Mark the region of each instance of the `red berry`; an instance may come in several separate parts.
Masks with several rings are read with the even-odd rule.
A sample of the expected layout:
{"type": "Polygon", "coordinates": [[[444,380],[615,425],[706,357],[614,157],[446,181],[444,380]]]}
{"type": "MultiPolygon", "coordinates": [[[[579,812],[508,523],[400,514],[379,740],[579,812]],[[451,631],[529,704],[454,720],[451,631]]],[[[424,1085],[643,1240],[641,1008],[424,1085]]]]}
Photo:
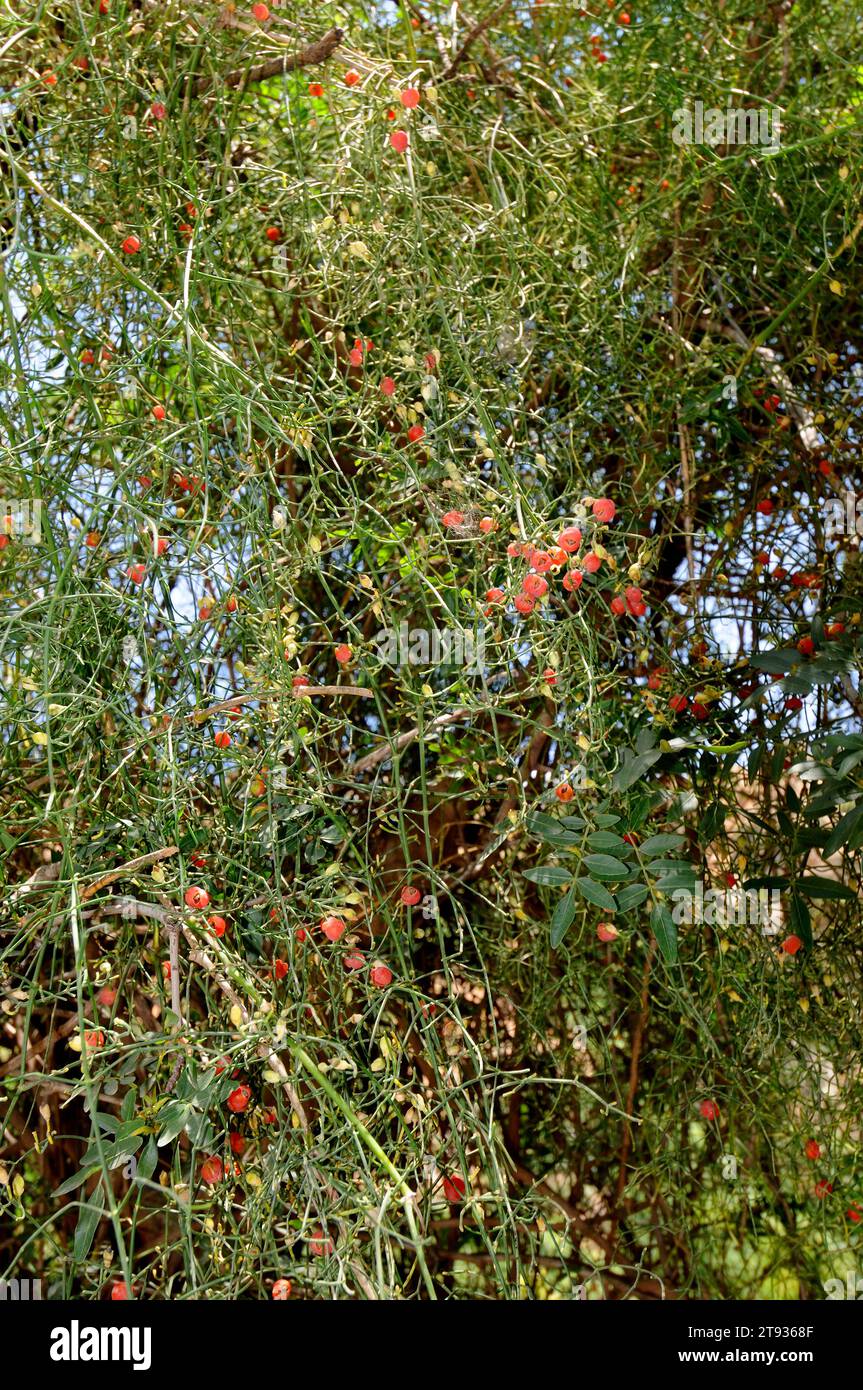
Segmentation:
{"type": "Polygon", "coordinates": [[[140,585],[144,580],[146,573],[146,567],[143,563],[138,563],[129,567],[126,572],[128,578],[134,583],[140,585]]]}
{"type": "Polygon", "coordinates": [[[584,557],[583,564],[583,569],[588,573],[592,574],[598,571],[602,563],[601,556],[591,551],[584,557]]]}
{"type": "Polygon", "coordinates": [[[166,409],[162,404],[158,404],[153,407],[151,414],[154,419],[161,422],[166,418],[166,409]]]}
{"type": "Polygon", "coordinates": [[[828,625],[825,630],[827,637],[832,639],[841,635],[845,632],[845,624],[841,622],[835,622],[828,625]]]}
{"type": "Polygon", "coordinates": [[[767,516],[772,515],[774,508],[774,504],[772,500],[768,499],[763,499],[757,503],[756,509],[758,513],[767,516]]]}
{"type": "Polygon", "coordinates": [[[809,1139],[805,1146],[805,1153],[808,1160],[815,1161],[820,1157],[821,1153],[820,1145],[813,1139],[809,1139]]]}
{"type": "Polygon", "coordinates": [[[797,649],[802,655],[809,656],[814,652],[814,642],[811,636],[806,635],[797,642],[797,649]]]}
{"type": "Polygon", "coordinates": [[[343,936],[346,930],[346,925],[342,919],[336,916],[330,915],[321,920],[320,924],[320,928],[329,941],[335,943],[343,936]]]}
{"type": "Polygon", "coordinates": [[[111,1301],[126,1301],[134,1294],[134,1289],[130,1290],[125,1281],[121,1280],[116,1280],[112,1282],[110,1295],[111,1301]]]}
{"type": "Polygon", "coordinates": [[[441,518],[441,524],[446,527],[459,527],[464,525],[465,517],[462,512],[455,510],[450,510],[443,514],[441,518]]]}
{"type": "Polygon", "coordinates": [[[105,1007],[111,1007],[115,1001],[116,997],[116,990],[108,986],[106,986],[99,990],[96,996],[97,1003],[105,1007]]]}
{"type": "Polygon", "coordinates": [[[546,667],[543,673],[543,679],[548,686],[553,686],[557,683],[558,677],[554,668],[546,667]]]}
{"type": "Polygon", "coordinates": [[[392,396],[395,391],[395,382],[393,378],[389,376],[382,377],[380,384],[380,389],[383,394],[387,396],[392,396]]]}
{"type": "Polygon", "coordinates": [[[416,88],[410,87],[400,92],[400,99],[402,106],[408,109],[414,109],[420,104],[420,91],[416,88]]]}
{"type": "Polygon", "coordinates": [[[334,654],[336,661],[340,664],[348,664],[352,658],[352,648],[347,644],[339,644],[334,650],[334,654]]]}
{"type": "Polygon", "coordinates": [[[225,935],[227,924],[225,919],[219,915],[215,914],[207,918],[208,924],[216,937],[220,938],[225,935]]]}
{"type": "Polygon", "coordinates": [[[250,1086],[242,1084],[231,1092],[227,1099],[227,1106],[234,1113],[243,1113],[248,1107],[250,1103],[252,1094],[250,1086]]]}
{"type": "Polygon", "coordinates": [[[684,695],[673,695],[669,700],[669,707],[676,713],[682,713],[687,709],[688,703],[688,698],[684,695]]]}
{"type": "Polygon", "coordinates": [[[522,590],[531,598],[536,599],[544,596],[548,590],[548,584],[546,580],[537,574],[528,574],[524,579],[522,585],[522,590]]]}
{"type": "Polygon", "coordinates": [[[505,594],[504,590],[498,587],[491,587],[485,594],[486,601],[492,604],[499,604],[505,602],[505,594]]]}
{"type": "Polygon", "coordinates": [[[553,566],[553,561],[551,555],[543,549],[535,549],[531,547],[527,557],[531,569],[541,575],[549,572],[553,566]]]}
{"type": "Polygon", "coordinates": [[[423,438],[425,433],[424,427],[420,424],[413,424],[408,431],[408,438],[411,443],[417,442],[423,438]]]}
{"type": "Polygon", "coordinates": [[[365,958],[361,952],[355,952],[344,958],[343,964],[345,969],[351,971],[362,969],[365,964],[365,958]]]}
{"type": "Polygon", "coordinates": [[[578,527],[572,526],[564,529],[557,538],[557,545],[568,554],[576,553],[580,547],[582,540],[582,533],[578,527]]]}
{"type": "Polygon", "coordinates": [[[583,582],[583,574],[578,570],[569,570],[563,578],[563,588],[570,592],[573,592],[580,588],[583,582]]]}
{"type": "Polygon", "coordinates": [[[352,87],[356,85],[360,82],[360,75],[355,70],[351,70],[346,73],[344,80],[346,86],[352,87]]]}
{"type": "Polygon", "coordinates": [[[286,977],[289,972],[289,967],[287,963],[281,960],[276,960],[274,966],[274,974],[277,981],[281,980],[286,977]]]}
{"type": "Polygon", "coordinates": [[[312,1256],[317,1257],[322,1257],[332,1255],[334,1248],[334,1243],[332,1239],[324,1236],[323,1232],[319,1227],[312,1235],[309,1241],[309,1251],[312,1256]]]}
{"type": "Polygon", "coordinates": [[[199,910],[203,910],[208,906],[210,901],[208,892],[203,888],[196,886],[192,886],[185,891],[184,898],[185,903],[188,907],[199,910]]]}
{"type": "Polygon", "coordinates": [[[245,1150],[247,1141],[244,1137],[237,1133],[231,1133],[229,1137],[229,1144],[232,1152],[241,1158],[245,1150]]]}
{"type": "Polygon", "coordinates": [[[403,904],[409,906],[413,906],[419,903],[422,895],[420,890],[414,886],[406,886],[401,890],[400,897],[403,904]]]}
{"type": "Polygon", "coordinates": [[[282,238],[282,233],[280,228],[273,226],[268,226],[265,231],[265,236],[271,243],[276,243],[282,238]]]}
{"type": "Polygon", "coordinates": [[[137,254],[141,247],[141,240],[134,234],[129,234],[122,243],[121,248],[124,254],[129,255],[137,254]]]}
{"type": "Polygon", "coordinates": [[[618,595],[612,598],[609,605],[611,612],[618,616],[624,615],[626,611],[626,605],[622,597],[618,595]]]}
{"type": "Polygon", "coordinates": [[[570,784],[565,782],[559,785],[555,790],[555,795],[561,802],[566,803],[570,802],[574,796],[574,790],[570,784]]]}
{"type": "Polygon", "coordinates": [[[89,1048],[98,1048],[104,1046],[105,1040],[105,1033],[101,1030],[89,1030],[84,1032],[83,1036],[85,1045],[89,1048]]]}
{"type": "Polygon", "coordinates": [[[377,964],[371,968],[370,977],[372,984],[378,988],[386,988],[391,984],[393,977],[392,971],[385,965],[381,964],[377,964]]]}
{"type": "Polygon", "coordinates": [[[601,498],[594,501],[592,505],[592,512],[597,521],[604,524],[610,523],[614,519],[616,512],[616,505],[611,499],[601,498]]]}
{"type": "Polygon", "coordinates": [[[804,942],[797,936],[792,934],[782,942],[781,948],[784,953],[794,956],[802,947],[804,942]]]}
{"type": "Polygon", "coordinates": [[[598,924],[596,933],[599,940],[604,943],[609,943],[617,939],[619,934],[616,928],[610,923],[602,922],[598,924]]]}
{"type": "Polygon", "coordinates": [[[227,749],[231,744],[231,736],[225,731],[218,731],[214,737],[214,744],[220,749],[227,749]]]}
{"type": "Polygon", "coordinates": [[[514,605],[518,612],[525,616],[530,614],[534,610],[535,604],[534,600],[520,593],[514,600],[514,605]]]}
{"type": "Polygon", "coordinates": [[[212,1157],[204,1161],[201,1170],[201,1175],[203,1180],[210,1185],[214,1185],[222,1180],[224,1171],[222,1161],[217,1157],[212,1157]]]}
{"type": "Polygon", "coordinates": [[[154,101],[151,105],[150,111],[154,119],[159,120],[163,120],[166,118],[167,112],[166,108],[162,102],[154,101]]]}
{"type": "Polygon", "coordinates": [[[409,142],[408,136],[406,132],[401,130],[395,130],[390,133],[389,142],[392,148],[396,153],[403,154],[407,150],[409,142]]]}
{"type": "Polygon", "coordinates": [[[480,519],[478,526],[480,531],[484,534],[489,534],[498,529],[498,524],[494,518],[486,516],[480,519]]]}
{"type": "Polygon", "coordinates": [[[282,1278],[275,1281],[272,1290],[272,1298],[277,1301],[286,1301],[290,1296],[292,1288],[290,1280],[282,1278]]]}
{"type": "Polygon", "coordinates": [[[830,1194],[833,1190],[833,1186],[829,1181],[822,1179],[816,1183],[815,1190],[815,1195],[820,1198],[830,1194]]]}
{"type": "Polygon", "coordinates": [[[466,1189],[466,1184],[462,1177],[458,1175],[444,1176],[443,1183],[443,1188],[444,1194],[448,1202],[455,1204],[461,1203],[465,1195],[466,1189]]]}
{"type": "Polygon", "coordinates": [[[263,3],[256,3],[252,6],[251,13],[255,19],[262,23],[267,21],[270,17],[270,11],[267,5],[263,3]]]}
{"type": "Polygon", "coordinates": [[[701,1116],[708,1121],[713,1121],[719,1118],[719,1109],[717,1103],[712,1100],[706,1100],[701,1102],[699,1108],[701,1116]]]}

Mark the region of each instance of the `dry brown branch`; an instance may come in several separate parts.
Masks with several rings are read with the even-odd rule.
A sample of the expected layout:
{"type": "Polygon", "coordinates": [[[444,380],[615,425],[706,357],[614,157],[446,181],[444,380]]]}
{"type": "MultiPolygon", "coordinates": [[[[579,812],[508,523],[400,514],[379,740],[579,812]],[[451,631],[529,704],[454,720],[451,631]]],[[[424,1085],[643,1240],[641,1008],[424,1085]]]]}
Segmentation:
{"type": "Polygon", "coordinates": [[[468,33],[460,48],[441,75],[440,80],[445,81],[452,77],[467,57],[472,46],[511,6],[512,0],[505,0],[500,6],[472,28],[468,33]]]}
{"type": "Polygon", "coordinates": [[[370,698],[374,692],[366,687],[325,685],[321,686],[309,685],[278,691],[246,693],[217,703],[202,710],[191,711],[184,717],[200,721],[218,713],[238,708],[248,703],[261,702],[287,696],[296,698],[324,696],[354,696],[362,698],[370,698]]]}
{"type": "Polygon", "coordinates": [[[174,856],[179,852],[177,846],[170,846],[138,857],[113,870],[88,886],[81,894],[81,901],[85,902],[102,888],[135,871],[174,856]]]}
{"type": "Polygon", "coordinates": [[[196,96],[204,95],[215,86],[223,86],[229,88],[242,87],[304,67],[316,65],[325,62],[342,42],[344,35],[340,28],[332,28],[319,39],[312,42],[296,52],[268,59],[252,67],[234,70],[222,77],[201,76],[193,81],[191,91],[196,96]]]}
{"type": "MultiPolygon", "coordinates": [[[[388,741],[359,760],[353,767],[353,773],[365,772],[382,762],[388,760],[419,737],[421,732],[420,727],[415,727],[398,736],[394,741],[388,741]]],[[[430,733],[464,719],[471,717],[472,711],[464,708],[459,708],[433,719],[424,732],[430,733]]]]}
{"type": "MultiPolygon", "coordinates": [[[[190,949],[190,960],[208,973],[231,1004],[239,1010],[242,1023],[249,1023],[249,1014],[241,999],[220,968],[212,959],[188,924],[170,908],[129,898],[112,898],[99,905],[99,910],[108,913],[114,912],[125,917],[137,915],[161,922],[169,930],[176,929],[182,933],[190,949]]],[[[257,1053],[279,1076],[293,1110],[304,1129],[308,1129],[308,1119],[298,1094],[280,1057],[266,1041],[257,1046],[257,1053]]]]}

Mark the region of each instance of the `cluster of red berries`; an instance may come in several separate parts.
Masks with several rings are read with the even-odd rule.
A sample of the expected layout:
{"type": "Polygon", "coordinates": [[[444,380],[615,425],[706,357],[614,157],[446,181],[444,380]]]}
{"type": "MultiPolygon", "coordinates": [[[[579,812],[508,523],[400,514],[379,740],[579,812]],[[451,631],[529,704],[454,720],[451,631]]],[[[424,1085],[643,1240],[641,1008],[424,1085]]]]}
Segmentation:
{"type": "MultiPolygon", "coordinates": [[[[581,588],[585,574],[595,574],[601,567],[604,552],[595,548],[589,551],[578,561],[573,559],[582,548],[583,534],[577,525],[563,527],[554,542],[547,549],[528,542],[509,542],[506,553],[510,559],[525,559],[528,570],[522,580],[520,590],[512,599],[515,609],[523,616],[529,615],[550,590],[545,575],[563,573],[562,586],[570,594],[581,588]]],[[[629,610],[635,616],[641,616],[647,611],[641,590],[632,586],[625,591],[625,599],[611,601],[611,609],[615,614],[629,610]]],[[[595,525],[606,525],[613,521],[616,513],[615,503],[608,497],[592,500],[591,508],[595,525]]],[[[485,615],[490,617],[495,608],[506,604],[507,592],[499,586],[493,586],[485,592],[485,615]]],[[[466,514],[452,508],[441,516],[441,524],[448,529],[461,529],[467,525],[466,514]]],[[[487,535],[498,529],[498,524],[493,517],[482,517],[478,523],[479,531],[487,535]]]]}
{"type": "Polygon", "coordinates": [[[675,694],[670,697],[668,703],[671,710],[676,714],[683,714],[688,711],[693,717],[699,720],[703,720],[709,717],[709,708],[699,697],[698,693],[692,697],[692,701],[684,694],[675,694]]]}
{"type": "Polygon", "coordinates": [[[352,366],[358,367],[363,365],[365,356],[369,353],[374,350],[374,344],[370,339],[364,340],[359,337],[355,339],[354,345],[349,354],[349,360],[352,366]]]}
{"type": "MultiPolygon", "coordinates": [[[[807,1159],[813,1162],[817,1161],[822,1155],[822,1149],[817,1140],[810,1138],[804,1146],[804,1152],[807,1159]]],[[[833,1184],[825,1179],[820,1179],[815,1186],[815,1195],[821,1199],[833,1193],[833,1184]]],[[[860,1207],[856,1201],[852,1201],[846,1212],[846,1218],[855,1224],[859,1223],[863,1217],[860,1207]]]]}
{"type": "MultiPolygon", "coordinates": [[[[341,940],[347,929],[345,922],[339,916],[327,915],[320,921],[319,926],[327,940],[334,944],[341,940]]],[[[386,988],[392,983],[393,973],[385,964],[378,962],[371,967],[369,977],[373,985],[378,988],[386,988]]],[[[353,950],[343,958],[344,969],[352,972],[363,969],[366,964],[366,958],[361,951],[353,950]]]]}

